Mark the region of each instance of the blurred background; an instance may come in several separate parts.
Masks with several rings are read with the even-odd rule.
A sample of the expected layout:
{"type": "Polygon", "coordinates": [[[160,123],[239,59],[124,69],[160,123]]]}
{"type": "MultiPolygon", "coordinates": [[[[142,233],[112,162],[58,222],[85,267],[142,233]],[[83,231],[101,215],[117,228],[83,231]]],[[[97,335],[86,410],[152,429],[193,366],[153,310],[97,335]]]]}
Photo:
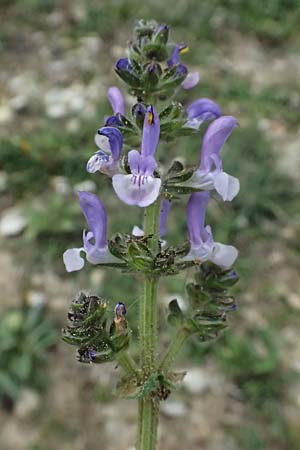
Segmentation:
{"type": "MultiPolygon", "coordinates": [[[[199,70],[202,82],[191,92],[178,94],[184,104],[197,97],[210,97],[220,105],[224,113],[234,115],[240,124],[223,150],[225,170],[241,179],[241,193],[230,205],[214,201],[208,215],[217,241],[234,244],[241,252],[236,267],[242,278],[235,292],[240,308],[231,318],[229,330],[218,340],[205,345],[190,340],[177,366],[190,371],[181,388],[162,407],[159,450],[299,450],[300,446],[300,305],[299,286],[300,219],[299,206],[300,130],[300,9],[298,0],[247,0],[212,0],[142,1],[134,0],[0,0],[0,54],[1,62],[0,85],[0,246],[0,313],[0,450],[132,450],[135,432],[136,402],[120,400],[110,394],[117,377],[114,364],[85,366],[75,361],[75,350],[60,341],[60,329],[65,323],[70,301],[80,289],[106,297],[113,302],[123,300],[129,307],[129,320],[134,328],[138,296],[137,284],[131,277],[87,265],[81,273],[65,274],[61,254],[67,248],[81,246],[81,231],[84,224],[73,190],[92,190],[101,195],[109,214],[109,235],[119,230],[130,232],[134,224],[141,225],[142,217],[139,208],[125,208],[113,194],[108,179],[85,173],[85,162],[95,150],[94,133],[110,110],[106,97],[106,88],[118,82],[112,68],[116,59],[122,56],[136,18],[154,19],[171,24],[173,41],[186,42],[191,48],[185,59],[191,70],[199,70]]],[[[164,280],[160,289],[161,326],[161,345],[167,342],[167,326],[163,314],[171,297],[184,298],[185,276],[164,280]]],[[[191,165],[198,162],[200,142],[199,135],[177,141],[164,148],[171,156],[180,155],[191,165]]],[[[178,205],[169,216],[169,240],[175,243],[187,238],[183,205],[178,205]]]]}

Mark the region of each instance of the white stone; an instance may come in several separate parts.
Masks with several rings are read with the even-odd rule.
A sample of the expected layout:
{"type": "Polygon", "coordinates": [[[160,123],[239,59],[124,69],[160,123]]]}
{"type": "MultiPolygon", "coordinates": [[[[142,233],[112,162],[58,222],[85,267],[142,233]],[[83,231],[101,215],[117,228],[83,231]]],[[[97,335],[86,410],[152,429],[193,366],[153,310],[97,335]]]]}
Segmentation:
{"type": "Polygon", "coordinates": [[[51,184],[55,192],[56,192],[64,196],[66,196],[70,194],[72,190],[71,191],[71,187],[66,177],[62,176],[53,176],[51,180],[51,184]]]}
{"type": "Polygon", "coordinates": [[[16,416],[20,417],[21,418],[25,418],[29,415],[33,413],[39,408],[40,404],[40,396],[34,391],[30,389],[24,389],[21,394],[21,396],[16,406],[15,412],[16,416]]]}
{"type": "Polygon", "coordinates": [[[193,394],[201,394],[205,392],[209,387],[210,383],[208,378],[206,374],[202,369],[196,368],[190,368],[192,369],[188,369],[186,374],[183,380],[183,385],[186,389],[188,391],[193,394]]]}
{"type": "Polygon", "coordinates": [[[0,235],[4,237],[9,237],[16,236],[23,232],[27,225],[27,220],[24,216],[22,211],[18,207],[14,207],[8,209],[4,211],[0,220],[0,235]]]}
{"type": "Polygon", "coordinates": [[[26,299],[28,304],[33,307],[40,306],[44,304],[45,304],[46,298],[46,297],[45,293],[41,291],[31,290],[32,291],[28,291],[26,295],[26,299]]]}
{"type": "Polygon", "coordinates": [[[10,101],[10,104],[12,108],[16,111],[20,111],[24,109],[28,106],[29,102],[29,98],[27,95],[23,94],[13,97],[10,101]]]}
{"type": "Polygon", "coordinates": [[[6,123],[12,120],[13,118],[13,113],[11,108],[7,105],[3,105],[1,106],[0,107],[0,123],[6,123]]]}
{"type": "Polygon", "coordinates": [[[75,185],[74,188],[75,191],[82,191],[95,192],[96,190],[96,185],[94,181],[90,180],[85,180],[75,185]]]}
{"type": "Polygon", "coordinates": [[[186,405],[182,402],[178,401],[167,401],[162,403],[161,409],[162,413],[166,415],[167,416],[177,418],[184,417],[187,413],[187,409],[186,405]]]}
{"type": "Polygon", "coordinates": [[[46,108],[46,112],[47,116],[53,119],[58,119],[64,117],[66,114],[67,116],[67,109],[65,105],[63,104],[59,104],[60,103],[56,104],[50,105],[46,108]]]}

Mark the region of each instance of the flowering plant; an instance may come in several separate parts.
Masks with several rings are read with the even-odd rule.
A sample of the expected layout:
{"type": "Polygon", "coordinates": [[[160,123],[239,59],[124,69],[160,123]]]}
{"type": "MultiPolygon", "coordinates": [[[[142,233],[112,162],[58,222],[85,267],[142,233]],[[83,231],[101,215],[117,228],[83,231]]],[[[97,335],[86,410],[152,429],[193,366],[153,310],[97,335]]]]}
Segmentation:
{"type": "Polygon", "coordinates": [[[138,400],[138,428],[136,450],[152,450],[156,448],[159,405],[176,387],[185,374],[173,372],[173,364],[184,342],[193,335],[204,341],[215,338],[226,326],[226,314],[236,308],[234,299],[227,291],[239,279],[232,267],[239,252],[232,246],[214,241],[211,227],[205,224],[205,214],[214,191],[224,201],[232,201],[239,191],[239,180],[223,171],[221,152],[223,146],[238,123],[234,117],[222,114],[219,105],[207,98],[197,99],[186,108],[172,98],[181,89],[191,89],[200,81],[199,73],[190,73],[180,57],[188,50],[186,45],[169,43],[169,27],[151,22],[139,21],[135,28],[135,40],[129,45],[128,56],[116,61],[115,72],[126,84],[131,95],[137,98],[130,116],[126,115],[124,96],[116,86],[107,91],[113,114],[105,118],[104,125],[95,134],[95,142],[98,149],[87,161],[86,170],[90,173],[98,173],[110,178],[116,195],[123,204],[144,208],[144,228],[135,226],[131,232],[119,233],[107,240],[107,216],[105,206],[94,193],[78,192],[78,200],[89,229],[83,231],[83,246],[66,250],[63,259],[67,272],[82,270],[86,259],[89,263],[112,267],[130,272],[142,279],[141,296],[139,304],[139,363],[130,350],[131,332],[126,317],[126,305],[121,301],[116,302],[113,318],[109,314],[108,301],[101,297],[81,293],[73,300],[69,314],[69,324],[63,331],[63,340],[78,347],[78,360],[87,363],[101,363],[116,360],[124,372],[116,388],[117,395],[138,400]],[[189,306],[183,312],[176,299],[169,303],[168,321],[176,330],[168,348],[158,357],[157,301],[159,280],[165,276],[175,275],[188,268],[194,269],[195,280],[186,285],[189,306]],[[199,167],[184,167],[180,161],[170,161],[170,167],[160,165],[158,160],[160,142],[198,133],[200,127],[205,122],[209,123],[203,138],[199,167]],[[175,247],[169,246],[166,239],[168,214],[176,214],[176,204],[181,201],[187,202],[187,226],[190,240],[175,247]]]}

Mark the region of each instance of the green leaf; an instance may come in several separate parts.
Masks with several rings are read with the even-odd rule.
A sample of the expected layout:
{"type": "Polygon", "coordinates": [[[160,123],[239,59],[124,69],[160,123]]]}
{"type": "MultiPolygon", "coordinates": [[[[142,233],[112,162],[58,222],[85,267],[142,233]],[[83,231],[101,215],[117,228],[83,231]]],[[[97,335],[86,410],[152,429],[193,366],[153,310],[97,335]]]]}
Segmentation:
{"type": "Polygon", "coordinates": [[[185,319],[184,315],[181,310],[176,299],[173,299],[169,304],[169,310],[168,321],[171,325],[176,326],[181,326],[185,319]]]}

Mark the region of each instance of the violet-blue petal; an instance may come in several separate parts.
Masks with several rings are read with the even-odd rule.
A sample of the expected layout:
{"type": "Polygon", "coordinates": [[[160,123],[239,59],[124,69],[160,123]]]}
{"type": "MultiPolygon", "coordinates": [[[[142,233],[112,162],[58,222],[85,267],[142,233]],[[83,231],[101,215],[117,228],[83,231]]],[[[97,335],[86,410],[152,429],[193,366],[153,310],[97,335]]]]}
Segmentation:
{"type": "Polygon", "coordinates": [[[187,223],[189,232],[190,240],[193,244],[198,245],[203,244],[203,238],[204,233],[206,236],[204,225],[206,211],[210,198],[210,194],[205,191],[201,192],[196,192],[191,195],[188,202],[187,207],[187,223]]]}
{"type": "Polygon", "coordinates": [[[112,107],[114,115],[115,114],[119,113],[123,115],[124,115],[125,111],[125,105],[123,96],[121,92],[118,87],[114,86],[108,89],[108,94],[107,92],[108,99],[112,107]]]}
{"type": "Polygon", "coordinates": [[[166,220],[170,211],[171,207],[171,203],[169,200],[165,199],[163,199],[161,203],[160,209],[159,226],[159,237],[160,237],[164,236],[167,232],[166,224],[166,220]]]}
{"type": "Polygon", "coordinates": [[[126,70],[130,68],[131,68],[131,66],[128,58],[120,58],[116,63],[116,67],[117,69],[123,71],[121,70],[126,70]]]}
{"type": "Polygon", "coordinates": [[[183,52],[188,51],[188,47],[184,44],[178,44],[180,45],[176,45],[176,46],[172,53],[167,61],[167,64],[169,68],[173,67],[174,65],[179,63],[180,55],[180,53],[185,53],[183,52]]]}
{"type": "Polygon", "coordinates": [[[179,78],[180,77],[187,76],[188,74],[188,70],[186,66],[184,64],[180,63],[180,65],[179,63],[176,69],[175,76],[179,78]]]}
{"type": "Polygon", "coordinates": [[[106,117],[105,122],[105,126],[122,126],[122,122],[118,114],[114,115],[106,117]]]}
{"type": "Polygon", "coordinates": [[[141,155],[138,151],[134,150],[131,150],[128,154],[128,161],[131,172],[133,175],[141,177],[145,176],[147,177],[152,175],[157,166],[157,164],[155,160],[152,156],[145,156],[141,155]]]}
{"type": "Polygon", "coordinates": [[[205,133],[202,146],[201,155],[200,169],[206,171],[210,171],[212,167],[217,161],[221,162],[220,152],[224,144],[237,124],[237,122],[235,118],[231,116],[222,116],[210,124],[205,133]]]}
{"type": "Polygon", "coordinates": [[[141,207],[146,207],[155,202],[156,199],[158,198],[161,185],[161,181],[159,178],[155,178],[151,176],[147,177],[137,177],[134,175],[128,175],[118,174],[113,176],[112,181],[113,187],[116,193],[120,200],[129,205],[135,205],[141,207]]]}
{"type": "Polygon", "coordinates": [[[208,120],[217,118],[221,116],[221,110],[219,106],[213,101],[207,98],[202,98],[194,101],[187,107],[187,111],[188,119],[193,119],[195,118],[203,120],[208,120]]]}
{"type": "Polygon", "coordinates": [[[105,126],[98,130],[98,135],[103,136],[104,136],[108,139],[109,143],[110,149],[111,154],[114,161],[119,161],[123,143],[123,138],[122,134],[117,128],[113,127],[109,127],[105,126]]]}
{"type": "Polygon", "coordinates": [[[78,198],[79,204],[87,222],[89,226],[89,229],[93,235],[95,241],[94,243],[95,247],[105,247],[106,245],[107,214],[104,206],[100,200],[95,194],[87,192],[81,191],[78,194],[78,198]]]}
{"type": "Polygon", "coordinates": [[[157,112],[155,110],[152,106],[149,106],[145,115],[143,129],[141,149],[141,154],[144,156],[154,156],[158,144],[160,132],[160,123],[157,112]]]}
{"type": "Polygon", "coordinates": [[[182,88],[187,89],[191,89],[196,86],[199,82],[200,81],[200,77],[199,72],[190,72],[185,79],[181,84],[182,88]]]}

